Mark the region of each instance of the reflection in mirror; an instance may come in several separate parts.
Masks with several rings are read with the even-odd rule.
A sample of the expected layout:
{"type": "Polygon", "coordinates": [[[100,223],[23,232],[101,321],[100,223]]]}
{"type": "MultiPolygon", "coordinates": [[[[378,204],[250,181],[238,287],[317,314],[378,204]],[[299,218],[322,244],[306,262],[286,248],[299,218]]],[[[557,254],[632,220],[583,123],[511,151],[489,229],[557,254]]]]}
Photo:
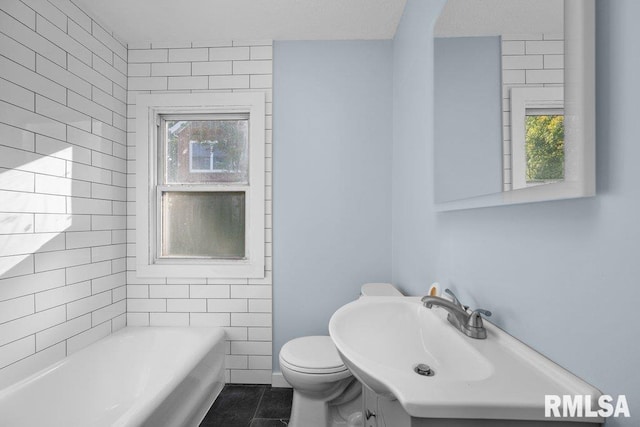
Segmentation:
{"type": "MultiPolygon", "coordinates": [[[[582,100],[593,100],[589,94],[573,91],[573,99],[565,99],[565,79],[575,75],[566,68],[565,48],[574,46],[576,55],[580,51],[592,54],[593,47],[583,38],[592,36],[594,24],[587,22],[593,17],[588,13],[593,4],[588,0],[448,0],[435,27],[434,54],[435,144],[434,148],[435,200],[441,207],[451,202],[491,196],[482,206],[588,195],[581,187],[575,195],[564,191],[584,177],[582,160],[588,160],[583,148],[584,138],[592,138],[584,122],[593,105],[583,105],[582,100]],[[570,124],[585,127],[577,131],[568,129],[569,138],[565,138],[566,116],[565,101],[578,105],[571,114],[570,124]],[[570,17],[565,15],[566,10],[579,12],[570,17]],[[544,190],[532,187],[549,187],[544,190]]],[[[588,55],[580,59],[583,73],[576,81],[586,83],[576,89],[591,91],[592,64],[588,55]]]]}

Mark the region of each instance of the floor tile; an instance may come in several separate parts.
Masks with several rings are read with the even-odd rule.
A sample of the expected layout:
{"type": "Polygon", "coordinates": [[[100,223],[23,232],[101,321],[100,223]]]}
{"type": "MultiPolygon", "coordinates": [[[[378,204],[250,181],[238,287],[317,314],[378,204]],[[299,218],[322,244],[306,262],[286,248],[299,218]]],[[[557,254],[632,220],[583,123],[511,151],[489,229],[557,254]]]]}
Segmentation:
{"type": "Polygon", "coordinates": [[[220,426],[228,427],[248,427],[255,414],[261,398],[267,386],[226,385],[199,426],[204,427],[220,426]]]}
{"type": "Polygon", "coordinates": [[[283,427],[288,425],[288,420],[272,419],[256,418],[251,422],[250,427],[283,427]]]}
{"type": "Polygon", "coordinates": [[[255,415],[256,418],[265,419],[287,419],[290,417],[292,401],[293,391],[291,388],[266,388],[255,415]]]}

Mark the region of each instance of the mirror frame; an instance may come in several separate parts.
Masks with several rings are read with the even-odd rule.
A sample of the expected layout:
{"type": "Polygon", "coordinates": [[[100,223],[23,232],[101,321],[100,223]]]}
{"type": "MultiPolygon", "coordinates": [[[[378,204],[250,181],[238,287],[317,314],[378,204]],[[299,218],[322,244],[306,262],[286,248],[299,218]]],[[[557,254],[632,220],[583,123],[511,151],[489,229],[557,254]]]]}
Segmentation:
{"type": "MultiPolygon", "coordinates": [[[[575,141],[579,143],[565,144],[565,179],[559,182],[444,202],[433,202],[437,212],[446,211],[576,198],[595,196],[596,187],[595,160],[595,0],[564,0],[565,52],[564,91],[565,141],[575,141]]],[[[434,190],[437,182],[434,175],[434,190]]],[[[438,160],[432,155],[434,164],[438,160]]]]}

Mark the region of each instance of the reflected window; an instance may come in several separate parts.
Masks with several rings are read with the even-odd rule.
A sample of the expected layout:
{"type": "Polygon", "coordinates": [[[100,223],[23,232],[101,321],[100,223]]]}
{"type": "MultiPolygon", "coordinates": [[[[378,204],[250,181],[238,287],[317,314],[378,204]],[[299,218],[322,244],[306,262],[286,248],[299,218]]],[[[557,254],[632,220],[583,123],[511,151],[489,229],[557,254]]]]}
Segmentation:
{"type": "Polygon", "coordinates": [[[564,179],[564,116],[561,112],[554,114],[541,114],[534,111],[527,111],[525,127],[526,179],[527,184],[546,183],[559,181],[564,179]]]}

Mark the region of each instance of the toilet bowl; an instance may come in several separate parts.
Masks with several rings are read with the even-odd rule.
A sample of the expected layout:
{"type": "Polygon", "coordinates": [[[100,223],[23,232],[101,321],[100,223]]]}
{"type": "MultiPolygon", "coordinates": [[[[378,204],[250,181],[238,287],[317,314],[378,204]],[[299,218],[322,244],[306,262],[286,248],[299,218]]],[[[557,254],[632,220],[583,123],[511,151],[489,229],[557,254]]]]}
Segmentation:
{"type": "MultiPolygon", "coordinates": [[[[291,340],[282,347],[279,356],[280,368],[285,379],[292,387],[294,392],[289,427],[358,427],[363,426],[361,396],[361,384],[352,375],[341,359],[338,352],[329,336],[306,336],[291,340]]],[[[361,296],[403,296],[396,288],[387,283],[369,283],[362,286],[361,296]]]]}

